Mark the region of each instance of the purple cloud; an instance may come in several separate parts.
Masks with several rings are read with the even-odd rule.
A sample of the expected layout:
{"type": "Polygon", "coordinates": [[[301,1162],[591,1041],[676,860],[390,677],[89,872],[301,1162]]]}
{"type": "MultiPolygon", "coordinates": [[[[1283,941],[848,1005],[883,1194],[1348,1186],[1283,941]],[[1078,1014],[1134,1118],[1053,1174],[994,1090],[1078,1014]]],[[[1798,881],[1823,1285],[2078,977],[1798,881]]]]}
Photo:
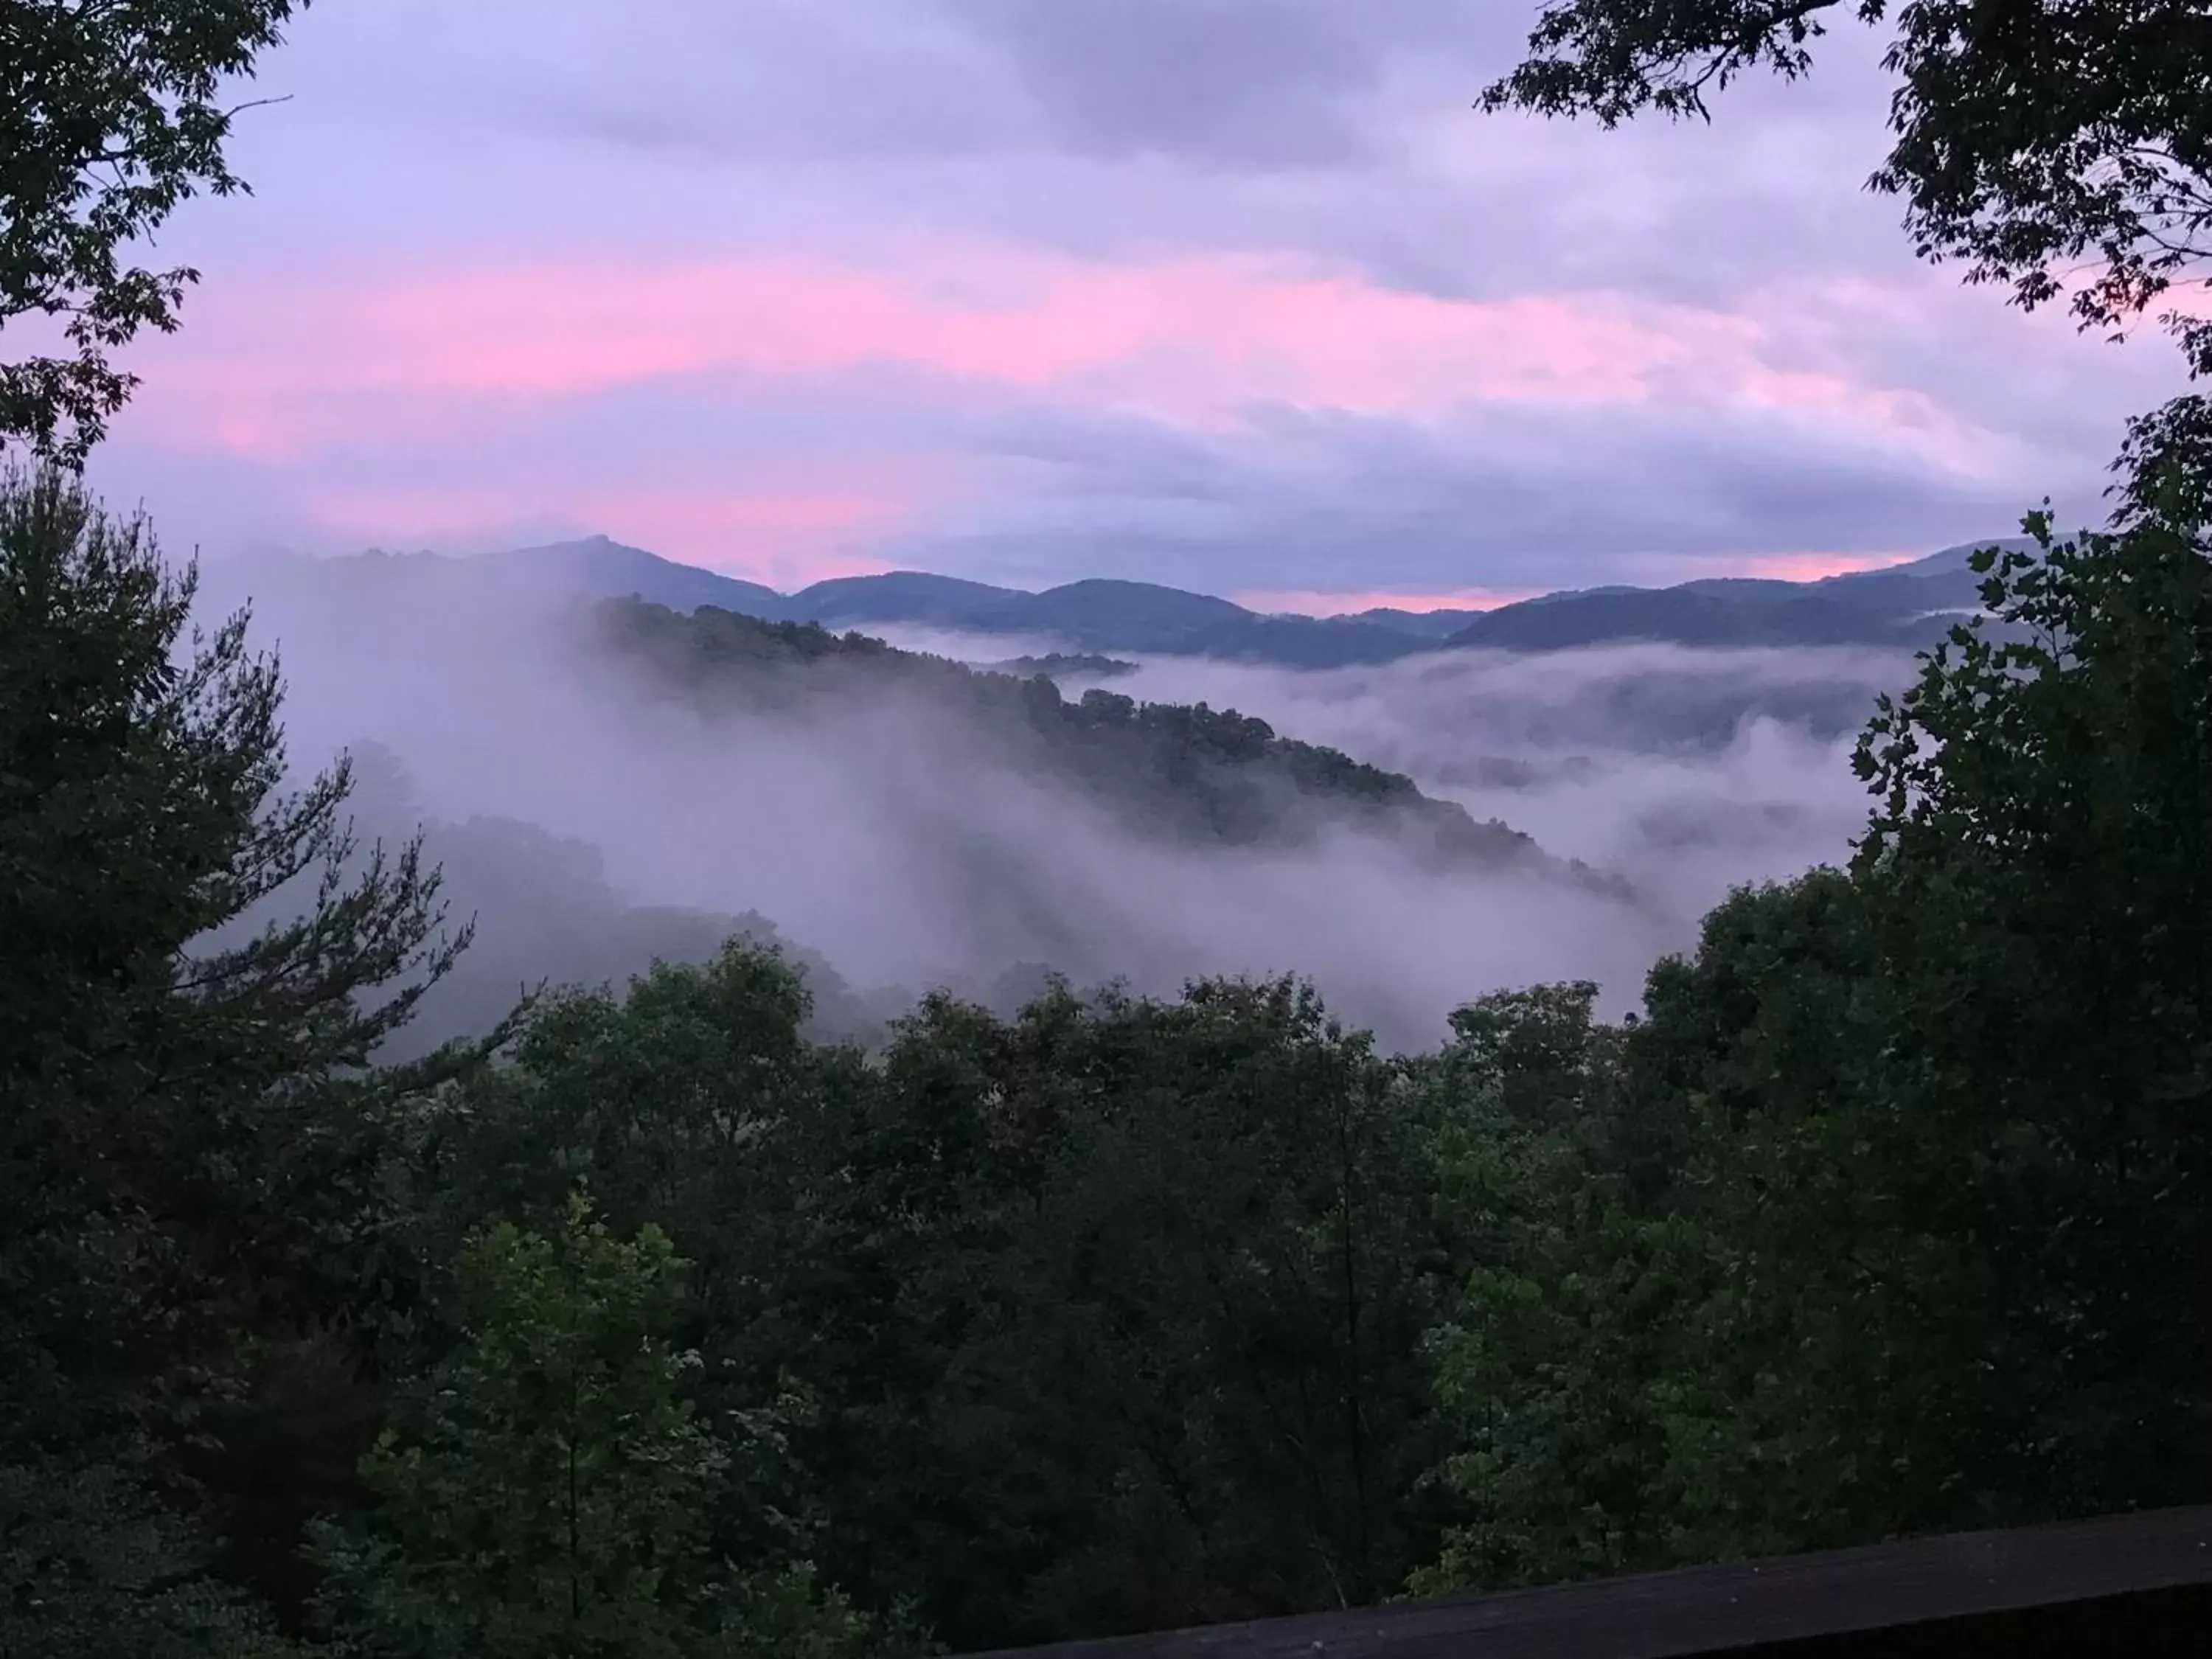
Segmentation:
{"type": "Polygon", "coordinates": [[[295,100],[248,118],[237,158],[258,194],[180,215],[176,250],[207,271],[182,333],[137,353],[147,385],[94,477],[212,550],[246,542],[465,547],[592,529],[771,581],[904,563],[1034,584],[1112,573],[1230,592],[1500,592],[1905,553],[2005,527],[2045,493],[2087,513],[2121,420],[2179,377],[2153,348],[2113,350],[1914,265],[1886,204],[1858,188],[1881,149],[1882,88],[1869,37],[1808,88],[1748,88],[1714,127],[1591,129],[1477,116],[1467,106],[1526,27],[1517,10],[1419,0],[867,0],[770,4],[396,2],[310,12],[261,81],[295,100]]]}

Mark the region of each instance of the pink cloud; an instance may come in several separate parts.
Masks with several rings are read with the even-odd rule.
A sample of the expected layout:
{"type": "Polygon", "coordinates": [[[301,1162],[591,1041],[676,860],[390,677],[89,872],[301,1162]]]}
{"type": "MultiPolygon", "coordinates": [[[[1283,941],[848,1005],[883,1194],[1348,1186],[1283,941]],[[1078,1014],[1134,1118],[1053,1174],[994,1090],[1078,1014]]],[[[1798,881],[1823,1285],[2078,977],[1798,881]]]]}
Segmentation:
{"type": "MultiPolygon", "coordinates": [[[[1385,607],[1419,612],[1448,609],[1485,611],[1534,598],[1555,590],[1542,588],[1514,591],[1469,588],[1411,594],[1390,590],[1248,590],[1231,595],[1237,602],[1254,610],[1325,617],[1385,607]]],[[[1892,567],[1924,556],[1924,550],[1863,553],[1798,552],[1686,561],[1695,568],[1653,574],[1645,579],[1656,585],[1704,577],[1749,577],[1800,582],[1892,567]]]]}
{"type": "Polygon", "coordinates": [[[1753,317],[1590,293],[1451,300],[1258,258],[1206,258],[1119,265],[981,252],[934,270],[880,271],[788,258],[668,266],[612,263],[522,265],[227,289],[198,301],[192,330],[151,348],[166,355],[147,396],[171,437],[270,459],[392,430],[417,435],[515,408],[683,378],[768,387],[890,368],[1102,405],[1146,407],[1194,425],[1230,423],[1259,404],[1419,416],[1465,403],[1627,404],[1657,398],[1747,406],[1886,433],[1942,428],[1946,416],[1923,395],[1768,361],[1768,326],[1753,317]]]}
{"type": "Polygon", "coordinates": [[[1923,556],[1925,550],[1907,552],[1844,553],[1801,552],[1759,556],[1728,562],[1727,574],[1759,577],[1790,581],[1808,581],[1892,567],[1923,556]]]}

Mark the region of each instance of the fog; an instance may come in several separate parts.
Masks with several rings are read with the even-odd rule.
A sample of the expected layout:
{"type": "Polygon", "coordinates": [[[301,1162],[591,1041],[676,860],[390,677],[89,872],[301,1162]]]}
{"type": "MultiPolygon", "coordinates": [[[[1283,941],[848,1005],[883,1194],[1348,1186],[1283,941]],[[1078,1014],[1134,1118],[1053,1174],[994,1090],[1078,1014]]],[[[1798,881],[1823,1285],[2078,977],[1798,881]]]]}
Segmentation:
{"type": "MultiPolygon", "coordinates": [[[[1396,1048],[1433,1044],[1449,1009],[1488,989],[1546,978],[1597,979],[1611,1012],[1633,1006],[1650,963],[1693,939],[1697,916],[1734,881],[1786,874],[1843,854],[1863,811],[1839,716],[1904,675],[1900,660],[1846,653],[1701,653],[1644,648],[1525,659],[1456,653],[1361,671],[1304,674],[1199,661],[1150,661],[1111,688],[1146,700],[1203,701],[1262,715],[1282,733],[1340,748],[1534,835],[1547,850],[1628,875],[1640,896],[1628,903],[1558,878],[1421,869],[1387,840],[1346,832],[1289,850],[1179,844],[1141,835],[1092,801],[998,763],[981,734],[944,708],[876,697],[821,696],[793,713],[708,715],[666,696],[557,601],[507,593],[214,567],[204,592],[210,613],[253,592],[256,641],[281,647],[291,758],[304,769],[368,744],[361,811],[378,834],[427,823],[429,854],[447,859],[455,912],[478,914],[475,989],[425,1004],[431,1026],[478,1025],[522,978],[622,978],[659,954],[695,957],[748,912],[869,996],[846,1001],[882,1014],[939,984],[1003,1000],[1048,967],[1085,986],[1113,978],[1167,993],[1194,975],[1295,971],[1312,976],[1337,1012],[1396,1048]]],[[[1025,643],[998,638],[957,654],[1004,658],[1025,643]]]]}
{"type": "Polygon", "coordinates": [[[1845,856],[1867,814],[1866,790],[1850,772],[1850,750],[1878,694],[1908,684],[1913,668],[1909,653],[1844,649],[1707,650],[1641,644],[1531,655],[1461,651],[1413,657],[1382,667],[1301,672],[1184,659],[1146,659],[1138,674],[1113,679],[1112,689],[1149,701],[1208,702],[1258,714],[1284,732],[1412,776],[1425,790],[1528,832],[1550,850],[1625,875],[1685,928],[1737,884],[1788,877],[1845,856]]]}
{"type": "MultiPolygon", "coordinates": [[[[1380,666],[1304,672],[1196,659],[1122,654],[1139,670],[1109,679],[1063,678],[1068,696],[1096,684],[1146,701],[1199,702],[1260,715],[1281,732],[1411,776],[1426,792],[1533,834],[1547,849],[1628,877],[1674,925],[1672,939],[1689,939],[1695,920],[1738,884],[1785,878],[1846,855],[1867,815],[1867,792],[1850,770],[1851,750],[1879,694],[1908,685],[1915,666],[1910,652],[1839,647],[1706,649],[1644,643],[1534,654],[1472,650],[1425,653],[1380,666]]],[[[884,635],[904,647],[981,662],[1008,655],[1007,637],[892,628],[884,635]]],[[[1024,639],[1024,651],[1060,649],[1050,640],[1024,639]]]]}

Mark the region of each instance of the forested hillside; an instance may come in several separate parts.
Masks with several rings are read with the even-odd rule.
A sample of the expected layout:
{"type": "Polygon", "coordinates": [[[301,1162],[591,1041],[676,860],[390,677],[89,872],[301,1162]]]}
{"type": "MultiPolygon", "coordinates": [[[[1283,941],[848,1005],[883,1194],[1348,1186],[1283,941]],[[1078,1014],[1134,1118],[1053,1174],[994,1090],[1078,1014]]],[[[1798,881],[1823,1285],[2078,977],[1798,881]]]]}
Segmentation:
{"type": "Polygon", "coordinates": [[[522,984],[621,981],[659,956],[692,962],[749,913],[812,951],[821,1028],[854,1033],[920,990],[950,986],[1009,1013],[1048,965],[1086,985],[1118,979],[1159,993],[1203,973],[1314,971],[1344,1009],[1399,1042],[1428,1042],[1465,988],[1521,976],[1530,960],[1589,965],[1573,941],[1620,933],[1601,959],[1630,975],[1695,914],[1650,878],[1635,885],[1547,854],[1527,836],[1456,805],[1340,751],[1279,733],[1196,692],[1134,699],[1060,693],[1050,678],[982,670],[812,628],[539,593],[469,581],[449,560],[321,561],[250,586],[228,569],[194,607],[203,623],[251,600],[259,638],[280,647],[291,678],[287,726],[302,766],[345,749],[391,760],[366,772],[356,807],[364,832],[404,837],[421,824],[459,914],[477,916],[477,942],[390,1053],[486,1025],[522,984]],[[1522,929],[1490,926],[1486,894],[1548,924],[1527,945],[1522,929]],[[855,1013],[826,973],[830,963],[871,1012],[855,1013]],[[1438,937],[1419,953],[1401,948],[1408,926],[1438,937]]]}
{"type": "MultiPolygon", "coordinates": [[[[495,1028],[528,988],[622,986],[660,963],[704,963],[735,938],[777,951],[805,977],[811,1000],[807,1033],[818,1040],[853,1040],[874,1047],[915,1000],[911,990],[864,992],[848,985],[826,960],[784,938],[772,920],[757,913],[722,914],[695,907],[637,902],[611,882],[599,849],[514,818],[478,815],[455,823],[426,813],[402,762],[387,749],[369,742],[349,752],[353,786],[346,804],[356,837],[362,844],[402,845],[418,835],[437,861],[443,892],[464,906],[475,927],[469,948],[423,996],[409,1021],[385,1040],[375,1057],[388,1063],[418,1058],[449,1041],[477,1037],[495,1028]]],[[[1006,984],[963,985],[967,994],[1011,1011],[1034,986],[1033,975],[1006,984]]]]}
{"type": "Polygon", "coordinates": [[[1477,823],[1458,805],[1425,797],[1409,778],[1362,763],[1339,751],[1280,737],[1260,720],[1200,705],[1147,704],[1097,688],[1068,702],[1048,674],[1018,678],[894,648],[855,632],[838,636],[814,624],[770,623],[708,607],[687,615],[635,600],[610,602],[597,611],[604,638],[702,708],[794,712],[847,699],[933,708],[955,717],[976,744],[975,757],[1020,774],[1073,786],[1146,836],[1235,845],[1298,845],[1331,830],[1383,836],[1413,860],[1553,875],[1624,892],[1596,873],[1547,857],[1529,837],[1498,822],[1477,823]]]}
{"type": "Polygon", "coordinates": [[[1362,763],[1339,751],[1277,735],[1264,721],[1202,705],[1142,704],[1101,689],[1065,700],[1052,677],[1113,672],[1112,659],[1046,657],[974,667],[811,623],[772,623],[706,605],[688,611],[633,599],[586,603],[471,569],[471,562],[417,556],[313,561],[276,560],[215,570],[205,616],[250,604],[278,634],[355,651],[390,635],[392,652],[499,655],[510,632],[520,630],[574,655],[575,673],[609,651],[642,672],[647,684],[702,712],[787,714],[905,708],[934,714],[962,733],[958,760],[1074,789],[1145,836],[1211,844],[1296,847],[1331,830],[1382,836],[1413,862],[1546,872],[1617,893],[1620,884],[1548,856],[1528,837],[1498,822],[1478,823],[1457,805],[1425,797],[1407,777],[1362,763]],[[571,633],[574,616],[589,617],[588,627],[571,633]]]}
{"type": "MultiPolygon", "coordinates": [[[[341,774],[270,817],[278,687],[226,632],[178,679],[162,667],[186,611],[149,552],[45,482],[11,485],[5,512],[7,990],[9,1385],[9,1641],[73,1654],[138,1631],[148,1651],[285,1652],[358,1630],[400,1651],[531,1652],[566,1620],[533,1585],[584,1574],[599,1616],[686,1651],[836,1652],[977,1646],[1286,1611],[1459,1584],[1488,1585],[2190,1498],[2212,1488],[2204,1133],[2212,606],[2203,527],[2148,504],[2118,538],[2001,559],[1988,578],[1992,608],[2065,653],[1961,635],[1866,734],[1875,812],[1858,860],[1722,906],[1694,953],[1654,969],[1640,1019],[1607,1027],[1581,984],[1495,994],[1463,1008],[1442,1052],[1385,1057],[1296,983],[1200,982],[1174,1001],[1048,989],[1013,1018],[945,996],[912,1008],[875,1054],[810,1037],[801,970],[758,942],[602,994],[553,994],[487,1036],[396,1071],[360,1067],[410,1007],[375,990],[449,972],[432,873],[404,851],[347,878],[341,774]],[[185,948],[294,869],[339,871],[309,915],[213,957],[185,948]],[[515,1498],[559,1493],[573,1447],[607,1534],[541,1524],[515,1498]],[[126,1577],[109,1569],[125,1537],[160,1540],[126,1577]]],[[[834,663],[962,685],[1103,768],[1131,751],[1082,746],[1141,720],[824,633],[625,607],[606,617],[687,697],[834,663]]],[[[1168,726],[1206,764],[1279,741],[1180,714],[1168,726]]]]}

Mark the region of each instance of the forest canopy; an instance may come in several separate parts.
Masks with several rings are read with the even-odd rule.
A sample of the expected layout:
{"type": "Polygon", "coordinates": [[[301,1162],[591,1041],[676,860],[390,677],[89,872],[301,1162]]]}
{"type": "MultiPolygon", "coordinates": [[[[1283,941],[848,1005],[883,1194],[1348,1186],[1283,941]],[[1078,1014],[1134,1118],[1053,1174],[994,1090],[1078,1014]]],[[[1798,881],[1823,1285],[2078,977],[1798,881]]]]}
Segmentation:
{"type": "Polygon", "coordinates": [[[366,1063],[410,1003],[368,993],[452,967],[432,876],[410,848],[362,862],[342,832],[346,770],[281,799],[277,678],[235,623],[173,663],[191,580],[165,576],[149,536],[51,474],[7,485],[0,850],[8,868],[7,1222],[6,1637],[44,1652],[94,1652],[102,1630],[145,1630],[149,1650],[295,1651],[346,1639],[423,1655],[518,1631],[592,1653],[850,1652],[1005,1645],[2185,1500],[2212,1488],[2201,1271],[2207,1255],[2212,568],[2192,453],[2143,453],[2134,505],[2112,535],[1979,555],[1997,633],[1964,626],[1871,720],[1858,751],[1873,809],[1853,864],[1731,897],[1689,954],[1654,968],[1638,1018],[1602,1023],[1589,984],[1495,994],[1462,1009],[1443,1049],[1387,1056],[1296,981],[1200,981],[1170,1000],[1048,986],[1015,1016],[935,995],[866,1050],[812,1033],[805,970],[759,939],[611,990],[554,990],[483,1035],[393,1069],[366,1063]],[[313,909],[214,957],[186,948],[289,873],[324,867],[313,909]],[[583,1390],[597,1413],[548,1438],[544,1403],[583,1390]],[[509,1496],[565,1491],[554,1523],[523,1521],[509,1496]]]}

